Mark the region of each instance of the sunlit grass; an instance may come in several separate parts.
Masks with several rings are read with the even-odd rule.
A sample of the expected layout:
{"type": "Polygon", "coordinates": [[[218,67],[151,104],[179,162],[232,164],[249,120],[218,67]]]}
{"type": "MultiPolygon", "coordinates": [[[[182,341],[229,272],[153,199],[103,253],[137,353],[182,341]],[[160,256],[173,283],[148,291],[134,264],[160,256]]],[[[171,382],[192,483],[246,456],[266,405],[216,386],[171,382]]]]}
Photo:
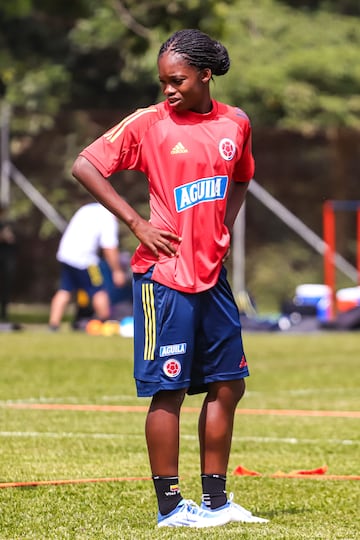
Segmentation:
{"type": "MultiPolygon", "coordinates": [[[[358,521],[359,481],[270,478],[273,473],[328,466],[328,474],[345,475],[359,474],[359,418],[240,414],[243,409],[296,409],[318,411],[359,411],[360,377],[358,368],[360,337],[355,333],[325,333],[313,335],[245,334],[244,340],[251,371],[247,384],[247,393],[236,416],[228,477],[228,491],[233,491],[237,501],[270,520],[268,525],[230,525],[205,531],[156,529],[156,503],[152,482],[148,480],[41,486],[34,488],[6,488],[0,490],[0,539],[77,539],[131,539],[174,538],[245,539],[354,539],[359,537],[358,521]],[[240,464],[264,475],[258,478],[233,476],[232,472],[240,464]]],[[[0,482],[14,482],[135,477],[150,477],[144,434],[145,412],[110,412],[99,411],[15,409],[12,405],[41,403],[50,404],[147,405],[149,400],[136,398],[132,374],[132,341],[118,337],[95,337],[65,331],[58,334],[28,330],[24,332],[0,335],[0,439],[1,447],[0,482]]],[[[184,496],[199,501],[201,495],[198,457],[197,412],[182,413],[182,435],[180,465],[181,486],[184,496]]],[[[201,396],[186,397],[185,407],[200,407],[201,396]]]]}

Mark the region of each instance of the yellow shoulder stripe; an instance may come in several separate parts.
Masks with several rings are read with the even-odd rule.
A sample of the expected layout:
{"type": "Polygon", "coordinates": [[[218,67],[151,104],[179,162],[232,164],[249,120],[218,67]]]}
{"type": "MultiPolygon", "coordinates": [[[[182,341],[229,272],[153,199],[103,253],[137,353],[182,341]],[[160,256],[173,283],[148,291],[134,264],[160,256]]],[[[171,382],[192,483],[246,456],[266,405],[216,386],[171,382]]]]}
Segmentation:
{"type": "Polygon", "coordinates": [[[125,128],[127,126],[133,122],[133,121],[147,113],[157,112],[157,109],[154,107],[149,107],[151,108],[139,109],[125,118],[104,135],[105,138],[111,142],[114,142],[118,138],[125,128]]]}

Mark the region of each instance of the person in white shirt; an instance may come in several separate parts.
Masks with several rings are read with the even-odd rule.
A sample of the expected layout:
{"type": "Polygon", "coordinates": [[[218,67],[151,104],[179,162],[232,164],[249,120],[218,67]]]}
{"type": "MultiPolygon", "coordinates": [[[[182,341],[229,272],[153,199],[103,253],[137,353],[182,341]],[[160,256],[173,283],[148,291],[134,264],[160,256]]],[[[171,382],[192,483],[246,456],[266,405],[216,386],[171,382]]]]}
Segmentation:
{"type": "Polygon", "coordinates": [[[71,300],[73,291],[85,290],[91,300],[96,316],[103,321],[110,318],[110,301],[109,296],[105,288],[103,275],[99,266],[100,258],[99,252],[101,251],[112,272],[112,279],[114,284],[119,287],[124,285],[127,278],[119,263],[118,236],[118,223],[114,215],[99,203],[95,202],[84,205],[78,209],[70,221],[61,239],[57,253],[57,259],[61,265],[60,285],[51,302],[49,321],[49,328],[54,331],[59,328],[66,308],[71,300]]]}

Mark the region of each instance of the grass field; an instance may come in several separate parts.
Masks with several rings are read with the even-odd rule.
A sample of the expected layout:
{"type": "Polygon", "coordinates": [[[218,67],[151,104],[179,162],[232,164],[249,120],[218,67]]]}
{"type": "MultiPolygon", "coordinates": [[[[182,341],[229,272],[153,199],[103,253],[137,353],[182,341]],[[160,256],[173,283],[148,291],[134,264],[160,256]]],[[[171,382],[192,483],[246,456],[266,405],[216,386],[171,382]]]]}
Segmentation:
{"type": "MultiPolygon", "coordinates": [[[[310,539],[360,539],[359,511],[360,505],[360,482],[345,477],[359,474],[360,333],[278,334],[243,334],[252,376],[248,380],[246,397],[242,400],[236,418],[228,478],[228,491],[235,492],[235,500],[259,515],[271,519],[267,525],[233,524],[208,530],[156,528],[156,501],[150,476],[143,431],[147,400],[136,398],[132,374],[132,341],[119,337],[94,337],[65,331],[54,335],[38,329],[0,335],[0,448],[0,483],[70,480],[113,479],[112,481],[61,484],[51,483],[34,487],[5,487],[0,490],[0,539],[25,540],[64,539],[119,539],[124,540],[201,538],[216,539],[310,539]],[[317,468],[326,464],[329,470],[322,479],[271,478],[274,472],[317,468]],[[231,473],[239,465],[264,473],[259,477],[236,476],[231,473]],[[339,479],[324,479],[328,475],[339,475],[339,479]],[[331,411],[325,415],[313,411],[331,411]],[[278,415],[277,410],[290,412],[278,415]]],[[[197,413],[201,396],[186,398],[182,418],[182,436],[180,469],[182,494],[199,502],[201,494],[198,464],[197,413]]]]}

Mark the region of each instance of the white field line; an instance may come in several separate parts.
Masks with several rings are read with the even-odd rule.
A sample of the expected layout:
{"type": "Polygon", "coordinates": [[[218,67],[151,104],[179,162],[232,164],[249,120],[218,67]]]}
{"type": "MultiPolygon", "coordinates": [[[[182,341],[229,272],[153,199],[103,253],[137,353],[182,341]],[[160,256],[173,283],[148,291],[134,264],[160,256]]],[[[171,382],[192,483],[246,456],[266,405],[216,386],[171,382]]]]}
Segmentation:
{"type": "MultiPolygon", "coordinates": [[[[129,437],[134,438],[144,438],[143,433],[139,434],[93,433],[71,432],[49,432],[27,431],[0,431],[0,437],[9,438],[13,437],[24,438],[45,438],[60,439],[64,438],[83,439],[105,439],[109,440],[124,439],[129,437]]],[[[319,439],[283,437],[263,437],[249,436],[241,437],[233,436],[233,442],[253,442],[265,444],[271,444],[275,443],[282,444],[290,444],[295,445],[300,444],[311,444],[316,445],[323,444],[346,445],[360,445],[360,440],[346,439],[319,439]]],[[[182,435],[182,438],[188,440],[197,440],[197,436],[193,435],[182,435]]]]}
{"type": "MultiPolygon", "coordinates": [[[[299,395],[305,395],[333,394],[349,396],[349,394],[359,395],[360,389],[358,388],[321,388],[297,388],[299,389],[279,390],[277,392],[278,394],[294,396],[299,395]]],[[[25,399],[18,399],[0,400],[0,406],[5,406],[9,404],[43,403],[46,404],[48,403],[61,404],[65,403],[78,404],[82,403],[77,396],[46,397],[40,396],[34,397],[30,396],[25,399]]],[[[124,395],[101,396],[98,403],[119,402],[125,401],[128,402],[134,399],[135,395],[135,390],[133,395],[124,395]]],[[[249,397],[257,397],[263,395],[263,392],[252,390],[247,390],[243,403],[245,404],[246,399],[249,397]]],[[[144,398],[138,400],[140,404],[145,402],[144,398]]]]}
{"type": "MultiPolygon", "coordinates": [[[[357,396],[360,390],[358,387],[353,387],[349,388],[345,387],[329,388],[317,388],[305,387],[307,388],[285,389],[281,389],[277,390],[277,394],[296,396],[297,395],[311,395],[328,394],[335,395],[333,394],[346,395],[346,397],[349,393],[353,394],[357,396]]],[[[255,390],[247,390],[245,396],[258,396],[263,394],[263,392],[255,390]]]]}
{"type": "MultiPolygon", "coordinates": [[[[34,404],[38,403],[43,404],[62,404],[66,403],[75,404],[80,404],[82,403],[77,396],[49,397],[43,397],[30,397],[26,399],[18,399],[0,400],[0,406],[3,406],[15,404],[34,404]]],[[[128,402],[134,398],[134,395],[115,395],[113,396],[101,396],[100,400],[102,404],[103,403],[122,401],[128,402]]]]}

